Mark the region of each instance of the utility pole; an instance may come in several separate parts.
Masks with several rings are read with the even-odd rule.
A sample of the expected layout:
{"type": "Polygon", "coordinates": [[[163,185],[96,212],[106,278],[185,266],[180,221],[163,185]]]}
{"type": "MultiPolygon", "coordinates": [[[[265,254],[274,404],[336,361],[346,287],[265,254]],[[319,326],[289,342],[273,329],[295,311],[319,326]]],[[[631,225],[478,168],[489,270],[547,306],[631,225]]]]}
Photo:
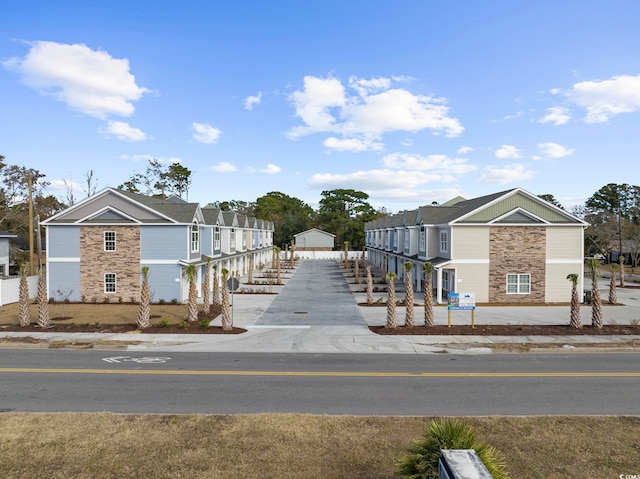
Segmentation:
{"type": "Polygon", "coordinates": [[[29,211],[29,252],[30,250],[29,259],[29,268],[30,274],[32,277],[35,273],[34,266],[34,245],[33,210],[32,176],[32,172],[30,169],[28,180],[29,211]]]}

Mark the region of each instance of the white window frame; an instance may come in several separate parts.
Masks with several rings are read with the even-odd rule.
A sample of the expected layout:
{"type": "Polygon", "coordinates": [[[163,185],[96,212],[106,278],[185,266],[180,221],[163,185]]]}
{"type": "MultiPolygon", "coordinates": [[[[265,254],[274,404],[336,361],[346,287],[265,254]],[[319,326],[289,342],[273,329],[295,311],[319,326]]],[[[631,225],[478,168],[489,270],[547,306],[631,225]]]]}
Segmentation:
{"type": "Polygon", "coordinates": [[[190,234],[191,252],[198,252],[200,248],[199,247],[200,235],[199,226],[198,224],[194,222],[191,227],[190,230],[190,234]]]}
{"type": "Polygon", "coordinates": [[[117,293],[117,273],[104,273],[104,292],[107,294],[113,294],[117,293]],[[109,287],[112,285],[113,290],[109,287]]]}
{"type": "Polygon", "coordinates": [[[531,294],[531,274],[525,273],[508,273],[506,276],[506,294],[531,294]]]}
{"type": "Polygon", "coordinates": [[[116,240],[117,236],[115,231],[104,231],[103,237],[104,243],[104,251],[110,251],[108,252],[116,251],[116,240]],[[112,239],[111,237],[112,234],[112,239]]]}
{"type": "Polygon", "coordinates": [[[451,288],[451,275],[452,273],[448,270],[443,269],[442,272],[442,289],[449,292],[454,292],[451,288]]]}
{"type": "Polygon", "coordinates": [[[448,245],[449,247],[448,231],[440,231],[440,252],[445,253],[449,251],[448,245]]]}
{"type": "Polygon", "coordinates": [[[419,247],[421,252],[426,252],[426,230],[424,226],[420,228],[420,232],[419,247]]]}
{"type": "Polygon", "coordinates": [[[220,250],[220,238],[221,240],[220,226],[216,225],[214,232],[214,249],[216,250],[220,250]]]}
{"type": "Polygon", "coordinates": [[[404,249],[405,251],[409,251],[410,247],[410,230],[409,228],[405,228],[404,237],[404,249]]]}

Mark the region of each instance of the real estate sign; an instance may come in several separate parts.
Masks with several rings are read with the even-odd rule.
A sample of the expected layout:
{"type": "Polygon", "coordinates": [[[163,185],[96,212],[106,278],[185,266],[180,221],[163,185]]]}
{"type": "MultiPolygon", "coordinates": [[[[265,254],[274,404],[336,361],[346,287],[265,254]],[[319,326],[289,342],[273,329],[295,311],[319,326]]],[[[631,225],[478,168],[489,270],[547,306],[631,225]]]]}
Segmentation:
{"type": "Polygon", "coordinates": [[[475,293],[448,293],[448,310],[475,310],[475,293]]]}

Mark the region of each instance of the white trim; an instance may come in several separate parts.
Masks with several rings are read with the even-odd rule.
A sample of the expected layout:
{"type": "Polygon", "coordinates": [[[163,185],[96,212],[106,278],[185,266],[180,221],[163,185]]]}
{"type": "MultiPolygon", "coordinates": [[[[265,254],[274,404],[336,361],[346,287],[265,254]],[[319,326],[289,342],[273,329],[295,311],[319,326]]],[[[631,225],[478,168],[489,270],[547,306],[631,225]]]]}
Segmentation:
{"type": "Polygon", "coordinates": [[[153,265],[151,264],[162,265],[181,265],[180,260],[156,260],[150,259],[152,260],[141,259],[140,262],[142,264],[148,264],[153,265]]]}
{"type": "MultiPolygon", "coordinates": [[[[140,221],[133,217],[132,217],[109,205],[108,205],[74,222],[76,224],[84,222],[102,214],[106,212],[113,212],[131,221],[136,224],[140,224],[140,221]]],[[[128,225],[126,222],[122,225],[128,225]]],[[[115,224],[121,224],[120,222],[115,224]]]]}
{"type": "Polygon", "coordinates": [[[580,259],[546,259],[545,262],[547,264],[583,264],[584,260],[580,259]]]}
{"type": "Polygon", "coordinates": [[[460,264],[490,264],[490,259],[454,259],[449,261],[451,262],[449,263],[460,264]]]}
{"type": "MultiPolygon", "coordinates": [[[[487,223],[487,224],[491,225],[500,221],[508,217],[521,212],[525,216],[530,217],[535,220],[545,225],[551,223],[548,221],[543,219],[536,215],[521,207],[517,207],[497,217],[487,223]]],[[[505,223],[509,226],[516,225],[526,225],[531,226],[537,223],[505,223]]]]}
{"type": "Polygon", "coordinates": [[[52,257],[48,256],[47,258],[47,262],[53,262],[51,263],[58,262],[62,263],[65,262],[80,262],[80,257],[52,257]]]}

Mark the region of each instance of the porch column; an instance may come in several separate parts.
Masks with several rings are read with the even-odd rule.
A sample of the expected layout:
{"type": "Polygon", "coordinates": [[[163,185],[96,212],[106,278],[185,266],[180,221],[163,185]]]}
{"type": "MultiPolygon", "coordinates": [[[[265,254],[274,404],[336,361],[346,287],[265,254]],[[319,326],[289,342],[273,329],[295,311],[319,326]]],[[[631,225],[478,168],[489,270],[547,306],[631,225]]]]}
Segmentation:
{"type": "Polygon", "coordinates": [[[441,304],[442,302],[442,269],[440,268],[436,268],[436,274],[437,278],[436,282],[437,296],[436,300],[437,304],[441,304]]]}

